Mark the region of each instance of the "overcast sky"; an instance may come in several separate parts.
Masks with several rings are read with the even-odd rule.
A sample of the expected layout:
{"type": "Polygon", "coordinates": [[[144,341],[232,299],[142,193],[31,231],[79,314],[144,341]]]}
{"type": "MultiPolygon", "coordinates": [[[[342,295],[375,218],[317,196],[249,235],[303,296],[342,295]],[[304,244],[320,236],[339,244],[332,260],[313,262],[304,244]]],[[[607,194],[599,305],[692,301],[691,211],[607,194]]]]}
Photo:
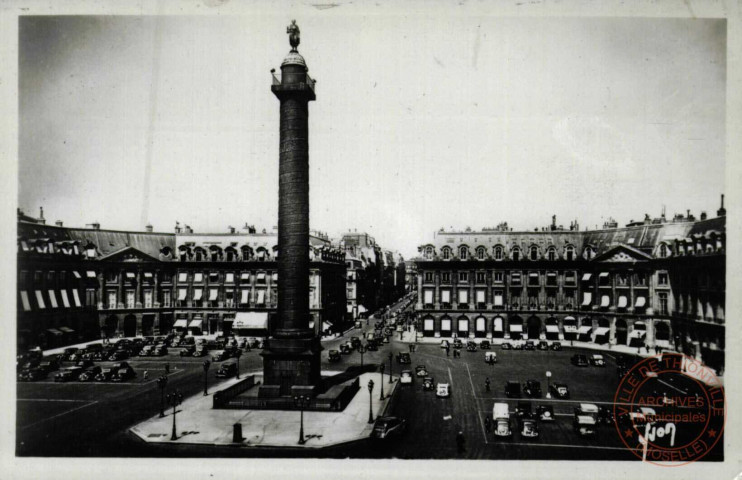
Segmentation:
{"type": "MultiPolygon", "coordinates": [[[[317,82],[317,101],[310,104],[310,227],[337,236],[351,228],[371,233],[382,246],[410,256],[440,228],[487,227],[505,221],[518,230],[548,225],[553,213],[564,226],[577,217],[583,227],[593,228],[612,215],[620,224],[662,211],[715,214],[724,183],[724,150],[726,26],[725,20],[470,17],[378,15],[360,18],[329,10],[296,20],[302,30],[300,50],[317,82]]],[[[277,194],[279,101],[270,92],[270,68],[277,68],[290,49],[285,31],[290,15],[235,17],[26,17],[20,19],[19,100],[19,206],[33,216],[43,204],[48,222],[60,219],[73,227],[99,220],[104,228],[140,230],[149,220],[157,231],[172,231],[176,220],[191,225],[198,232],[219,232],[248,222],[264,229],[277,224],[277,194]],[[149,197],[144,187],[148,163],[151,169],[149,197]]]]}

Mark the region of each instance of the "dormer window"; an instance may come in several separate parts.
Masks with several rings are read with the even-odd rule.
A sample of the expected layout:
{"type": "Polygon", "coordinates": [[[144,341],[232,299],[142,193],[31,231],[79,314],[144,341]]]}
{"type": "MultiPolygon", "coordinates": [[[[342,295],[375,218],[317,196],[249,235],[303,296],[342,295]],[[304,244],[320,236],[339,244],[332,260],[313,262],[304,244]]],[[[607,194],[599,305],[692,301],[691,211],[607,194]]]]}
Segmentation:
{"type": "Polygon", "coordinates": [[[518,247],[514,247],[512,250],[512,259],[515,261],[519,261],[520,259],[520,248],[518,247]]]}
{"type": "Polygon", "coordinates": [[[532,261],[538,260],[539,255],[538,248],[536,245],[530,247],[530,251],[529,256],[530,256],[530,260],[534,260],[532,261]]]}
{"type": "Polygon", "coordinates": [[[459,249],[459,256],[461,260],[466,260],[468,257],[468,248],[465,246],[461,246],[459,249]]]}
{"type": "Polygon", "coordinates": [[[498,245],[494,247],[494,256],[495,260],[502,260],[504,255],[504,251],[502,246],[498,245]]]}
{"type": "Polygon", "coordinates": [[[483,260],[485,259],[486,251],[485,247],[481,246],[479,247],[478,247],[476,251],[478,261],[479,260],[483,260]]]}
{"type": "Polygon", "coordinates": [[[434,248],[431,246],[427,246],[426,248],[425,246],[424,254],[425,258],[429,260],[433,259],[434,255],[434,248]]]}
{"type": "Polygon", "coordinates": [[[241,248],[242,254],[242,259],[243,261],[247,261],[251,260],[253,256],[253,252],[251,248],[248,246],[244,246],[241,248]]]}
{"type": "Polygon", "coordinates": [[[586,246],[583,252],[583,258],[587,260],[588,260],[592,259],[595,255],[595,251],[594,250],[591,246],[586,246]]]}
{"type": "Polygon", "coordinates": [[[442,255],[444,260],[449,260],[451,257],[451,249],[448,247],[443,247],[441,251],[442,251],[442,255]]]}
{"type": "Polygon", "coordinates": [[[565,248],[565,256],[566,260],[570,261],[574,260],[575,255],[575,251],[574,246],[570,245],[565,248]]]}
{"type": "Polygon", "coordinates": [[[557,255],[556,248],[552,247],[550,247],[547,252],[547,257],[549,261],[554,261],[557,259],[557,255]]]}

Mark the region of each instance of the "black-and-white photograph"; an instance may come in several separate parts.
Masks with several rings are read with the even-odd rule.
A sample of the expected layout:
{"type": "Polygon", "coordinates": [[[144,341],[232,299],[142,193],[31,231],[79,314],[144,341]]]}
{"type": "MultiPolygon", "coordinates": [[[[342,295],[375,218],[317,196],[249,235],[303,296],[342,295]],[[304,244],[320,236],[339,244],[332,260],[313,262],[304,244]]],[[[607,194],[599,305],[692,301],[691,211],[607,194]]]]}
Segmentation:
{"type": "Polygon", "coordinates": [[[727,175],[727,18],[490,15],[480,8],[432,8],[414,15],[385,4],[380,10],[336,4],[244,9],[237,14],[216,14],[223,2],[210,1],[200,14],[21,13],[17,20],[17,114],[15,458],[329,459],[416,460],[558,461],[616,461],[652,475],[666,467],[717,464],[729,460],[726,387],[726,193],[736,188],[727,175]]]}

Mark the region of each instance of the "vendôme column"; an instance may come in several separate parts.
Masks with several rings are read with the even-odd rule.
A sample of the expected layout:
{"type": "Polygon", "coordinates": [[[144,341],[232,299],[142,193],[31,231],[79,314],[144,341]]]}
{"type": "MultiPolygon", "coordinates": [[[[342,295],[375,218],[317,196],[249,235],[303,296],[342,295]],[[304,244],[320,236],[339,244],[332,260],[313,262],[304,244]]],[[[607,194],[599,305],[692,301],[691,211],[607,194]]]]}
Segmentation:
{"type": "Polygon", "coordinates": [[[308,146],[308,102],[316,99],[313,80],[308,76],[306,63],[297,50],[300,41],[298,25],[293,20],[287,31],[292,49],[281,64],[281,79],[275,78],[271,90],[280,101],[279,199],[278,222],[278,306],[271,330],[272,334],[263,353],[264,359],[264,386],[261,390],[261,396],[281,396],[299,394],[312,394],[320,379],[320,341],[309,327],[310,316],[309,301],[309,179],[308,146]]]}

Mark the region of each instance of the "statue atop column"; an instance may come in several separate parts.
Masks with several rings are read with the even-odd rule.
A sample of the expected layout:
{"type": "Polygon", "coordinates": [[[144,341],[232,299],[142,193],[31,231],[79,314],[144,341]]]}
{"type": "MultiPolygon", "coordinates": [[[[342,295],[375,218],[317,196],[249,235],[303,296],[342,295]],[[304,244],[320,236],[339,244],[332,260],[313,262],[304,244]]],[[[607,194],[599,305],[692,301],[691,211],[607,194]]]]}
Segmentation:
{"type": "Polygon", "coordinates": [[[287,34],[289,34],[289,41],[292,48],[291,52],[296,52],[297,48],[300,43],[300,31],[298,25],[296,24],[296,20],[292,20],[292,24],[287,27],[287,34]]]}

